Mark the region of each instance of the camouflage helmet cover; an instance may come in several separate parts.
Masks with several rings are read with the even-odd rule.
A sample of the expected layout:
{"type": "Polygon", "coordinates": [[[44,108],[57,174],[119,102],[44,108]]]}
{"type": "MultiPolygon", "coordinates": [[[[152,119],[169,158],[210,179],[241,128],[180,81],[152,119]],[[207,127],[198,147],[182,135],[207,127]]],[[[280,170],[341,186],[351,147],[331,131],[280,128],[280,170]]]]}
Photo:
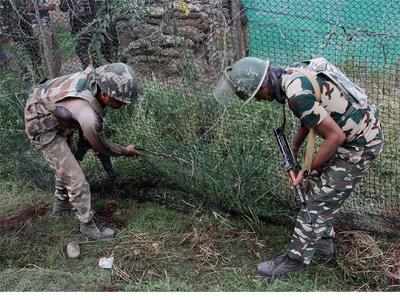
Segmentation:
{"type": "Polygon", "coordinates": [[[96,81],[100,88],[102,92],[111,97],[121,102],[128,104],[133,100],[137,100],[138,96],[138,84],[136,76],[132,68],[124,63],[114,63],[101,66],[95,69],[96,77],[96,81]]]}
{"type": "Polygon", "coordinates": [[[230,67],[226,68],[217,85],[214,91],[214,96],[218,102],[225,105],[229,104],[238,98],[247,102],[254,98],[261,87],[267,75],[270,65],[269,61],[264,60],[254,57],[244,57],[236,62],[230,67]]]}

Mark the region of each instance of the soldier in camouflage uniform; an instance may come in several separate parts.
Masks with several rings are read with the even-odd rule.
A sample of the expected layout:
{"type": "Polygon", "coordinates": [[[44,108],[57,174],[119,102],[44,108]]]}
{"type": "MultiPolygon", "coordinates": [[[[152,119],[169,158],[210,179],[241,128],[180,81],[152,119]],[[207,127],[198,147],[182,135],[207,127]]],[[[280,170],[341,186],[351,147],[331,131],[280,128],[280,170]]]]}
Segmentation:
{"type": "Polygon", "coordinates": [[[96,152],[109,156],[135,156],[139,154],[133,145],[123,146],[107,142],[103,136],[102,125],[104,108],[108,106],[117,109],[137,98],[138,85],[134,72],[127,64],[115,63],[102,66],[97,68],[89,67],[84,71],[56,78],[48,81],[35,88],[27,101],[25,108],[25,130],[28,137],[33,146],[41,151],[48,162],[55,171],[55,202],[53,208],[53,214],[58,215],[71,211],[71,204],[80,222],[80,231],[89,238],[96,239],[109,238],[115,233],[110,229],[99,230],[93,220],[94,213],[91,208],[91,198],[89,185],[78,162],[72,153],[68,138],[74,130],[80,129],[85,138],[96,152]]]}
{"type": "Polygon", "coordinates": [[[300,121],[300,126],[293,140],[293,152],[297,154],[311,128],[325,140],[312,160],[311,174],[304,179],[304,171],[299,171],[293,185],[307,183],[306,199],[311,219],[310,223],[306,222],[306,209],[301,209],[298,214],[294,230],[286,253],[258,265],[258,273],[267,278],[283,277],[292,272],[302,271],[311,261],[314,255],[329,259],[335,255],[333,222],[339,209],[366,173],[372,160],[380,154],[383,148],[383,135],[380,123],[373,108],[366,101],[364,106],[355,100],[352,96],[327,77],[313,72],[317,82],[312,83],[310,78],[299,68],[287,68],[271,67],[268,61],[247,56],[226,69],[214,92],[216,99],[225,104],[236,97],[248,101],[254,98],[260,101],[270,101],[275,100],[286,105],[300,121]],[[316,94],[317,86],[312,84],[317,84],[320,90],[319,99],[316,94]]]}
{"type": "MultiPolygon", "coordinates": [[[[98,18],[108,13],[109,13],[108,0],[97,1],[95,0],[61,0],[60,5],[60,9],[64,12],[68,11],[72,34],[77,37],[77,42],[75,50],[81,62],[83,69],[85,69],[91,62],[89,50],[91,44],[97,27],[100,21],[96,19],[96,15],[98,18]]],[[[111,62],[115,59],[119,44],[117,37],[116,27],[112,24],[108,24],[106,31],[102,35],[101,52],[107,62],[111,62]]],[[[94,66],[98,64],[98,57],[93,62],[94,66]]]]}

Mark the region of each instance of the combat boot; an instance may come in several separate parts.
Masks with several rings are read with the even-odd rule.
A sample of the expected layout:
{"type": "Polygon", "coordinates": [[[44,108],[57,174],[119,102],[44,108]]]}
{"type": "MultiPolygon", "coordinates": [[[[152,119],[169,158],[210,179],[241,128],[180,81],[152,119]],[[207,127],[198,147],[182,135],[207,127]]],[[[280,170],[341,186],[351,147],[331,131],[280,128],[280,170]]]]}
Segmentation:
{"type": "Polygon", "coordinates": [[[72,208],[71,204],[67,201],[54,200],[53,207],[52,206],[51,216],[56,217],[68,216],[72,215],[72,208]]]}
{"type": "Polygon", "coordinates": [[[99,229],[93,220],[92,220],[87,223],[80,223],[80,232],[84,235],[90,239],[95,240],[99,240],[110,239],[114,237],[115,231],[110,228],[105,228],[101,230],[99,229]]]}
{"type": "Polygon", "coordinates": [[[317,261],[323,263],[327,263],[335,260],[336,256],[336,252],[335,245],[333,238],[323,238],[319,240],[315,246],[315,257],[317,261]]]}
{"type": "Polygon", "coordinates": [[[269,279],[280,278],[286,278],[289,273],[294,272],[300,272],[304,270],[305,266],[303,262],[291,258],[286,254],[275,257],[274,259],[259,264],[257,268],[257,273],[269,279]]]}

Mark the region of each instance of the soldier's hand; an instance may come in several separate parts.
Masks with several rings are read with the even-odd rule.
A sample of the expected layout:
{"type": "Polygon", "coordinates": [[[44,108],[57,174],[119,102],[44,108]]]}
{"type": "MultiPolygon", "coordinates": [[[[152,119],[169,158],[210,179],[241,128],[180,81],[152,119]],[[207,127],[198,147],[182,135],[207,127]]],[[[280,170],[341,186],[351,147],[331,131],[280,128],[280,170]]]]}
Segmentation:
{"type": "Polygon", "coordinates": [[[143,155],[137,150],[136,150],[135,146],[131,144],[127,146],[126,145],[126,149],[125,147],[127,154],[125,155],[130,156],[138,156],[143,155]]]}
{"type": "Polygon", "coordinates": [[[295,179],[292,183],[293,187],[294,186],[301,184],[303,181],[305,176],[305,172],[304,170],[300,170],[297,174],[295,179]]]}

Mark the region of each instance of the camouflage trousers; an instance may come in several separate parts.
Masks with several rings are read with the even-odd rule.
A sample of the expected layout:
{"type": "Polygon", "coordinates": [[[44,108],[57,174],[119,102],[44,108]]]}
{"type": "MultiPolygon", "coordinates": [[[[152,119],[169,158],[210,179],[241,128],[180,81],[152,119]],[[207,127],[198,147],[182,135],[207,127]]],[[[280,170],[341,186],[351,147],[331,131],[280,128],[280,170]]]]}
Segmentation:
{"type": "Polygon", "coordinates": [[[62,136],[57,136],[52,142],[45,146],[40,148],[45,158],[48,162],[51,168],[55,170],[55,201],[68,202],[71,204],[80,222],[87,223],[92,219],[94,214],[91,208],[91,198],[90,187],[78,162],[72,152],[66,138],[62,136]]]}
{"type": "Polygon", "coordinates": [[[383,150],[383,135],[380,133],[378,138],[374,139],[372,147],[351,148],[339,147],[334,157],[324,169],[319,176],[310,176],[307,180],[308,189],[307,194],[307,204],[309,212],[311,216],[311,224],[306,224],[306,209],[301,209],[298,214],[294,230],[288,246],[288,256],[294,259],[302,261],[306,264],[310,264],[314,254],[316,243],[322,238],[334,237],[334,233],[333,224],[335,216],[344,202],[350,195],[362,178],[366,174],[372,160],[378,156],[383,150]]]}

